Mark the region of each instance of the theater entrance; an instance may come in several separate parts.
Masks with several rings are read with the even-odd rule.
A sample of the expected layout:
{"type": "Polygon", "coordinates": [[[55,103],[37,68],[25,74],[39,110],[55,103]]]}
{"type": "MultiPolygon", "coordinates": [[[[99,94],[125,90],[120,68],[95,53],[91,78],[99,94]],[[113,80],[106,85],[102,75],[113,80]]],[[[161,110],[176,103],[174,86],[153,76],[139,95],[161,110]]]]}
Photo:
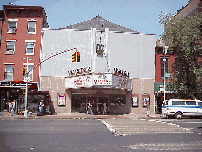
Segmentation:
{"type": "Polygon", "coordinates": [[[72,106],[71,111],[74,112],[86,113],[87,109],[87,105],[90,101],[92,105],[92,110],[94,114],[102,114],[103,112],[103,104],[106,103],[107,109],[108,112],[109,110],[108,106],[109,104],[109,95],[103,94],[105,95],[85,95],[77,94],[73,94],[72,97],[72,104],[71,104],[72,106]]]}

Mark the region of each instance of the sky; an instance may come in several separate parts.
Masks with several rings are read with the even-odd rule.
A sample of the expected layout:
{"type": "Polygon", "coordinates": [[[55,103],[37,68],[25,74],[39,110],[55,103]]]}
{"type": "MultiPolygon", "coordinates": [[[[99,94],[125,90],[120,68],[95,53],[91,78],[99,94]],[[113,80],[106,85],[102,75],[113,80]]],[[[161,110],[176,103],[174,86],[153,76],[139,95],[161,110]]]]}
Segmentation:
{"type": "Polygon", "coordinates": [[[137,31],[141,33],[156,34],[155,38],[158,39],[162,33],[163,29],[158,23],[159,15],[161,12],[175,14],[178,10],[187,5],[189,0],[0,0],[0,9],[4,9],[2,5],[7,5],[12,1],[14,5],[35,6],[43,6],[45,10],[48,17],[48,21],[50,28],[60,28],[84,21],[89,20],[98,15],[102,16],[104,18],[109,21],[117,24],[137,31]]]}

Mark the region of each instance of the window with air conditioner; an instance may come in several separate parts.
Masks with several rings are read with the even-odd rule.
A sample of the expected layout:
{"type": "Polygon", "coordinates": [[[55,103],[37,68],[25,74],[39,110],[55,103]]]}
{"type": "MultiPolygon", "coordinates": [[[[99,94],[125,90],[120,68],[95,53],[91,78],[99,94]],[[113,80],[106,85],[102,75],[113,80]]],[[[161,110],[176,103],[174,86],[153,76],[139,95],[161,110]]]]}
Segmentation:
{"type": "Polygon", "coordinates": [[[34,52],[35,40],[28,40],[24,41],[26,42],[26,50],[25,54],[28,55],[34,55],[34,52]]]}
{"type": "Polygon", "coordinates": [[[11,64],[5,64],[5,68],[4,79],[6,81],[13,81],[13,66],[15,65],[11,64]]]}
{"type": "Polygon", "coordinates": [[[8,28],[7,33],[16,33],[17,27],[17,21],[8,21],[8,28]]]}
{"type": "Polygon", "coordinates": [[[27,30],[28,34],[36,34],[36,21],[28,21],[28,32],[27,30]]]}
{"type": "Polygon", "coordinates": [[[7,41],[6,50],[6,54],[14,54],[15,52],[15,41],[7,41]]]}

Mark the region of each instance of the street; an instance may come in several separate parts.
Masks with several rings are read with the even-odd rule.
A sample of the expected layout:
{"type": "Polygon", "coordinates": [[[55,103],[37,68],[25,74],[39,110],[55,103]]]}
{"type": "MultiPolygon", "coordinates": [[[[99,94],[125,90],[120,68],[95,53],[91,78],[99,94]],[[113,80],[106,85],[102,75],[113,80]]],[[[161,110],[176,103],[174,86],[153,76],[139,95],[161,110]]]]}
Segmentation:
{"type": "Polygon", "coordinates": [[[202,135],[200,134],[202,131],[201,127],[202,127],[201,119],[172,120],[166,119],[160,119],[163,123],[153,119],[147,120],[117,119],[51,119],[0,119],[0,136],[1,144],[0,142],[1,151],[28,152],[35,152],[44,151],[55,152],[68,151],[73,152],[79,151],[83,152],[100,151],[106,152],[107,151],[125,152],[148,151],[165,151],[169,150],[182,151],[202,151],[202,135]],[[117,129],[119,127],[118,133],[112,131],[117,129]],[[135,132],[131,131],[138,130],[135,132]],[[172,124],[168,123],[172,122],[172,124]]]}

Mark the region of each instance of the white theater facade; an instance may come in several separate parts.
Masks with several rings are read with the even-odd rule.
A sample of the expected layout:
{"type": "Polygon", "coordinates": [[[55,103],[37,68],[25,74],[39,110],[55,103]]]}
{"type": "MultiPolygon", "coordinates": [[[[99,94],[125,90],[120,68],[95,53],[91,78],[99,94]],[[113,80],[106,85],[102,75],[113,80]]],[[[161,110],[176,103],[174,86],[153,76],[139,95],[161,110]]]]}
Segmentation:
{"type": "Polygon", "coordinates": [[[42,29],[42,38],[41,61],[45,61],[40,66],[40,81],[39,90],[44,91],[49,91],[51,97],[52,111],[58,113],[63,113],[80,112],[85,113],[87,109],[87,103],[91,102],[93,107],[92,109],[94,113],[102,113],[103,109],[103,103],[106,103],[108,113],[146,113],[146,108],[145,101],[149,102],[151,113],[155,113],[154,85],[155,65],[155,35],[147,34],[141,34],[136,31],[126,28],[110,22],[99,16],[97,16],[92,19],[87,21],[72,25],[68,27],[60,29],[42,29]]]}

